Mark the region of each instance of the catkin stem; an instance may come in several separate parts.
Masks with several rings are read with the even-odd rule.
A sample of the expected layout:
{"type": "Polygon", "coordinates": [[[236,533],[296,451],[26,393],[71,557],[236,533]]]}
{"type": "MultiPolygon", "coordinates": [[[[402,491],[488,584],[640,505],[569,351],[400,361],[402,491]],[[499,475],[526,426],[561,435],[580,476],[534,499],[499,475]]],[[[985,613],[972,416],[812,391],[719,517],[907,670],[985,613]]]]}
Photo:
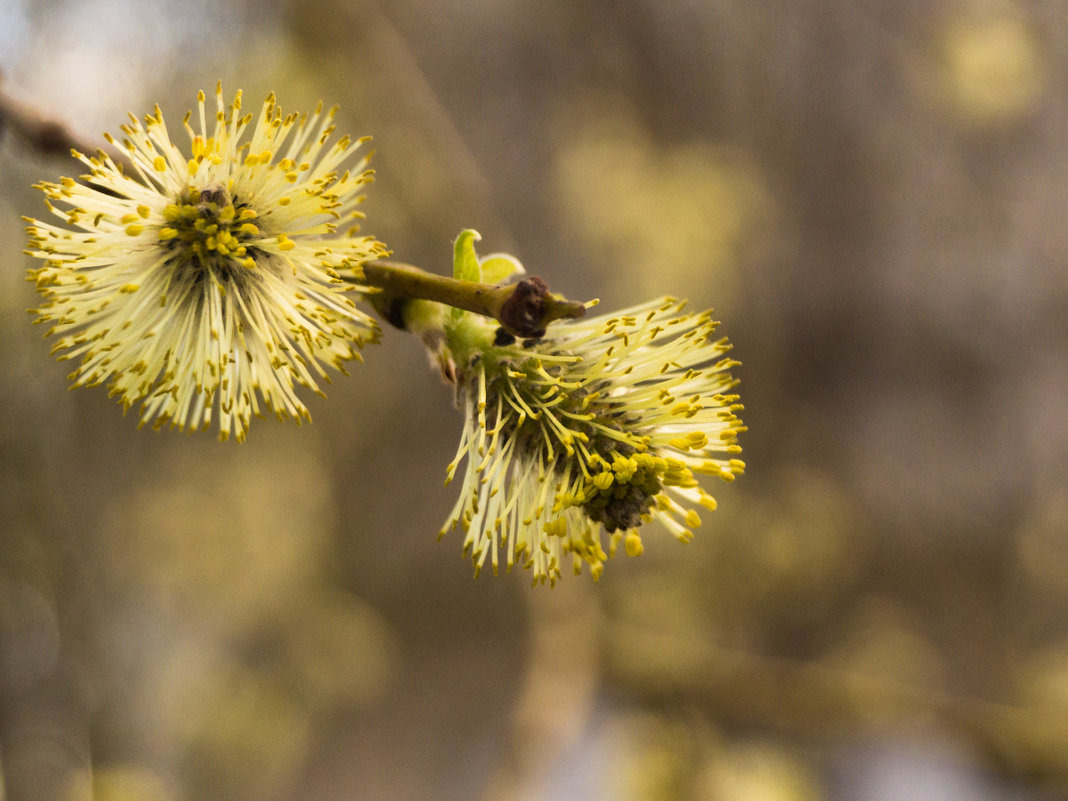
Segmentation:
{"type": "Polygon", "coordinates": [[[381,290],[381,295],[372,299],[379,312],[393,324],[403,327],[398,321],[402,319],[397,307],[409,300],[429,300],[495,319],[511,334],[525,338],[542,336],[548,324],[558,319],[583,317],[587,304],[570,300],[549,292],[546,283],[537,277],[525,278],[514,284],[496,286],[435,275],[408,264],[389,260],[373,260],[363,264],[363,283],[381,290]]]}

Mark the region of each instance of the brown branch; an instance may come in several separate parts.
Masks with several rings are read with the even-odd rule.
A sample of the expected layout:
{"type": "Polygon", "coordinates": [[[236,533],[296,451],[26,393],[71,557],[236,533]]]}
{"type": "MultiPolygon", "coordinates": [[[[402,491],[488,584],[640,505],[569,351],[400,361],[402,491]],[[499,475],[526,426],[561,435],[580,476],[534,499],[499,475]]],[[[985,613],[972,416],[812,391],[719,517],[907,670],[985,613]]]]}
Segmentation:
{"type": "Polygon", "coordinates": [[[32,149],[44,156],[70,156],[72,149],[84,154],[93,154],[102,147],[88,141],[73,133],[65,123],[45,117],[30,106],[15,99],[0,89],[0,135],[9,133],[22,141],[32,149]]]}
{"type": "Polygon", "coordinates": [[[384,291],[372,301],[385,319],[401,329],[405,327],[403,318],[394,307],[395,303],[415,299],[431,300],[496,319],[508,333],[521,338],[541,337],[549,323],[564,318],[576,319],[585,315],[587,305],[552,294],[543,280],[536,277],[525,278],[515,284],[493,286],[434,275],[407,264],[388,260],[372,260],[362,265],[363,281],[384,291]]]}
{"type": "Polygon", "coordinates": [[[909,684],[891,677],[822,663],[770,658],[705,642],[688,680],[651,682],[646,674],[619,669],[620,663],[608,665],[606,683],[643,708],[674,713],[706,710],[724,725],[773,729],[784,734],[814,739],[856,735],[860,732],[936,722],[942,729],[960,735],[999,772],[1022,779],[1042,781],[1061,789],[1068,788],[1068,722],[1050,710],[1035,706],[995,702],[954,692],[909,684]]]}

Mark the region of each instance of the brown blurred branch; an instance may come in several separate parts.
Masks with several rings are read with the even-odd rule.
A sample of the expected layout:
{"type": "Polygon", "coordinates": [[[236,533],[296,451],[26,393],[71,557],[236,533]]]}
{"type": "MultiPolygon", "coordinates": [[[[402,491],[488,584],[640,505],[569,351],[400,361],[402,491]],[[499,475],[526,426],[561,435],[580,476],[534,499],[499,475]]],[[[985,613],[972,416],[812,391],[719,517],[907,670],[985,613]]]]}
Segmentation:
{"type": "Polygon", "coordinates": [[[937,721],[942,730],[955,732],[1000,773],[1029,781],[1040,781],[1068,789],[1068,721],[1046,709],[998,702],[914,685],[862,671],[820,663],[772,658],[707,643],[704,658],[693,674],[702,678],[692,684],[658,683],[639,676],[611,670],[606,681],[625,691],[643,707],[681,713],[703,708],[720,721],[741,726],[768,727],[786,734],[818,738],[829,735],[857,733],[937,721]]]}
{"type": "Polygon", "coordinates": [[[45,156],[70,155],[72,150],[87,154],[95,153],[100,147],[73,133],[65,123],[45,117],[28,105],[16,100],[0,88],[0,135],[9,132],[26,143],[34,150],[45,156]]]}
{"type": "MultiPolygon", "coordinates": [[[[420,120],[427,130],[433,131],[434,143],[448,155],[448,160],[453,166],[450,176],[452,180],[460,182],[462,191],[478,200],[487,213],[495,211],[493,185],[485,173],[480,162],[468,146],[454,118],[435,90],[406,39],[386,13],[389,4],[371,3],[361,5],[359,13],[373,21],[374,34],[369,43],[378,53],[383,63],[388,63],[390,80],[399,88],[397,97],[404,98],[411,107],[418,110],[420,120]]],[[[499,230],[507,231],[502,223],[499,230]]]]}
{"type": "Polygon", "coordinates": [[[561,582],[552,593],[527,593],[530,629],[526,675],[512,716],[510,731],[495,773],[482,796],[485,801],[531,801],[545,797],[547,778],[553,774],[552,766],[580,739],[595,705],[599,685],[602,644],[600,633],[602,621],[594,587],[588,582],[561,582]]]}

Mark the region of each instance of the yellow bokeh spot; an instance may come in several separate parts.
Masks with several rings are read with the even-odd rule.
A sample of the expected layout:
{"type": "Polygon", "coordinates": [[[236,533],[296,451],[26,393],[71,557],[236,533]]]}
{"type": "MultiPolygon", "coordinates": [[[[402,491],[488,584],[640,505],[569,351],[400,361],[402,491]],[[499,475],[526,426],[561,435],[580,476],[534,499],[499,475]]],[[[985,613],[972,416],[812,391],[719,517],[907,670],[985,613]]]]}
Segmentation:
{"type": "Polygon", "coordinates": [[[1017,14],[1009,11],[998,14],[957,18],[947,23],[939,37],[940,87],[943,101],[961,117],[974,123],[985,124],[1011,120],[1035,109],[1047,84],[1047,67],[1040,43],[1033,29],[1017,14]]]}
{"type": "Polygon", "coordinates": [[[739,148],[701,139],[679,144],[658,143],[641,125],[640,114],[619,97],[596,96],[572,98],[560,105],[560,129],[573,132],[557,152],[553,174],[564,230],[577,238],[611,272],[612,280],[637,295],[661,295],[665,285],[684,285],[688,281],[716,287],[718,306],[729,305],[729,296],[737,284],[736,263],[748,247],[760,247],[775,211],[772,196],[757,160],[739,148]]]}

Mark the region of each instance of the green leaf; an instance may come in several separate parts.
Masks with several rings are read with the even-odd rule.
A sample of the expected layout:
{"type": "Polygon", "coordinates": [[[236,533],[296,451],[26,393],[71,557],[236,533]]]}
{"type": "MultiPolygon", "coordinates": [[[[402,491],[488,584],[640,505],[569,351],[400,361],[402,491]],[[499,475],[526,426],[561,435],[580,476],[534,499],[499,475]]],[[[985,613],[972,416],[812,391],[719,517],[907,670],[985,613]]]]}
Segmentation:
{"type": "Polygon", "coordinates": [[[463,229],[454,243],[454,272],[453,277],[458,280],[463,280],[477,282],[481,282],[481,272],[477,255],[473,244],[481,239],[480,233],[473,229],[463,229]]]}
{"type": "Polygon", "coordinates": [[[513,275],[525,273],[525,269],[516,257],[504,253],[495,253],[480,259],[481,281],[488,284],[496,285],[513,275]]]}

